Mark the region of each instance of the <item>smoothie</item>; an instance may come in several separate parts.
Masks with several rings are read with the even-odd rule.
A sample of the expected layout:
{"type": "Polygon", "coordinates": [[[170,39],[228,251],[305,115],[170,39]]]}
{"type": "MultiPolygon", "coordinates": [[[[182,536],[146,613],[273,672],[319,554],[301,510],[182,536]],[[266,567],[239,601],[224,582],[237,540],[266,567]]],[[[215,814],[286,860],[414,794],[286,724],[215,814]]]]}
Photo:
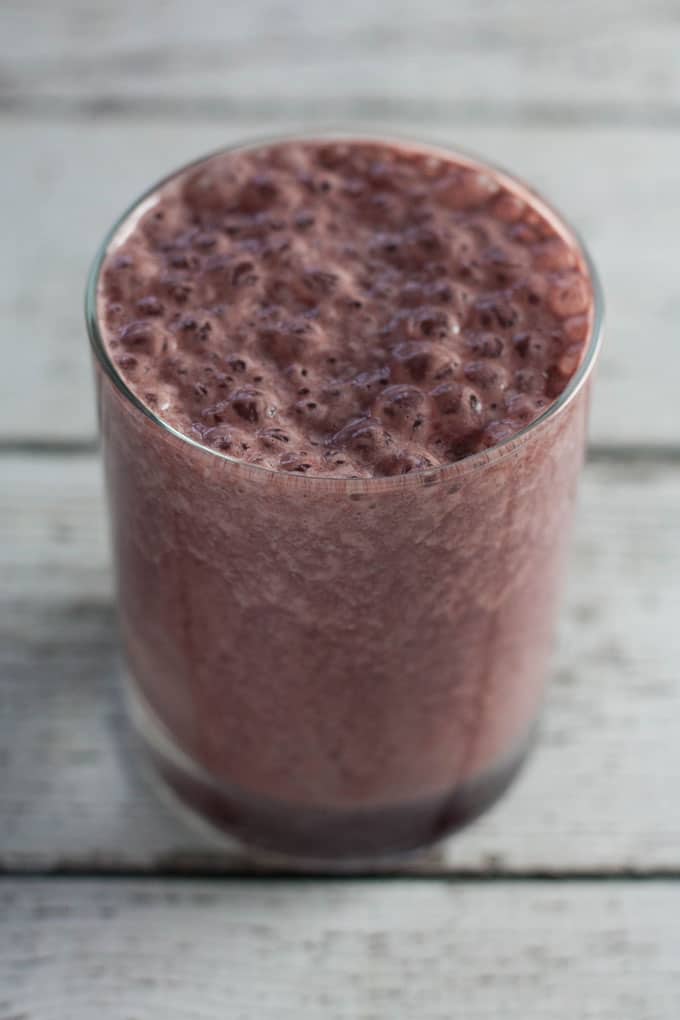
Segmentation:
{"type": "Polygon", "coordinates": [[[480,812],[506,786],[525,754],[540,703],[555,617],[556,601],[585,434],[588,368],[594,351],[595,288],[583,251],[566,227],[539,199],[505,175],[444,151],[377,140],[293,140],[221,153],[175,174],[142,200],[112,233],[92,276],[90,326],[98,362],[100,416],[112,511],[122,633],[129,667],[134,718],[160,771],[185,801],[226,829],[264,847],[304,856],[362,855],[409,848],[431,840],[480,812]]]}

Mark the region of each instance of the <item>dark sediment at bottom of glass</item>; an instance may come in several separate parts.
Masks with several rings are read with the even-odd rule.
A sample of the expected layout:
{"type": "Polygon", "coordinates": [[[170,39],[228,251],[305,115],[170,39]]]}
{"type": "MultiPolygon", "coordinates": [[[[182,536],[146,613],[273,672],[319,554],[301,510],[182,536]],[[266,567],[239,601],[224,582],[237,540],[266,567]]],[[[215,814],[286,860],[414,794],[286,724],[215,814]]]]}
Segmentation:
{"type": "Polygon", "coordinates": [[[442,795],[405,803],[347,809],[312,807],[278,801],[218,782],[177,747],[168,733],[130,684],[127,689],[129,713],[143,752],[174,801],[198,821],[209,824],[213,832],[234,838],[253,848],[297,861],[346,864],[410,852],[424,848],[465,826],[485,811],[505,792],[521,769],[534,744],[535,727],[516,749],[489,769],[442,795]]]}

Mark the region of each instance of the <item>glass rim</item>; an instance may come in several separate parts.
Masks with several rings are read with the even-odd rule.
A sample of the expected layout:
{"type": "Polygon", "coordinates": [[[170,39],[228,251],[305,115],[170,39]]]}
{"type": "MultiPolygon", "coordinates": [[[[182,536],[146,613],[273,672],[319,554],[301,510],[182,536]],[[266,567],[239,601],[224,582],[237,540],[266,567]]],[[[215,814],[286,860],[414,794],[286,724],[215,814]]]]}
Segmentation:
{"type": "Polygon", "coordinates": [[[444,143],[420,141],[393,133],[387,135],[361,130],[327,131],[310,130],[256,138],[223,146],[181,165],[155,182],[127,207],[108,230],[96,252],[88,274],[85,295],[85,316],[90,345],[98,363],[120,394],[138,411],[171,436],[206,455],[214,457],[238,471],[261,480],[286,478],[286,484],[354,491],[373,491],[443,483],[493,463],[511,454],[569,406],[589,379],[602,344],[604,323],[604,297],[598,273],[587,247],[579,233],[546,199],[522,179],[494,163],[467,151],[444,143]],[[162,187],[185,172],[223,154],[241,152],[297,140],[304,142],[325,141],[350,142],[354,140],[411,149],[492,173],[510,191],[527,200],[579,254],[586,269],[592,292],[593,305],[590,329],[580,363],[561,394],[536,418],[499,443],[449,463],[430,466],[399,475],[351,477],[321,474],[308,475],[250,463],[208,446],[172,426],[138,397],[115,367],[104,342],[98,316],[98,296],[100,276],[104,262],[118,235],[127,227],[133,227],[162,187]]]}

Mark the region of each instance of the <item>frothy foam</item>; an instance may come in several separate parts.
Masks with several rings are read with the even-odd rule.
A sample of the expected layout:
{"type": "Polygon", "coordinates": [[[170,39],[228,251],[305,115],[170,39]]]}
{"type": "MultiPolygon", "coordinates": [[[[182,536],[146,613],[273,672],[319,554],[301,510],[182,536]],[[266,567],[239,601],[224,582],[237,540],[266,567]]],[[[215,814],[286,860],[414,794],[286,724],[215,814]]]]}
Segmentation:
{"type": "Polygon", "coordinates": [[[537,211],[492,174],[427,152],[378,143],[356,142],[291,142],[218,155],[174,177],[107,255],[100,279],[99,312],[106,344],[116,368],[136,395],[169,424],[200,442],[245,461],[283,471],[354,477],[394,475],[448,463],[505,440],[536,418],[560,394],[579,365],[590,329],[593,296],[580,253],[537,211]]]}

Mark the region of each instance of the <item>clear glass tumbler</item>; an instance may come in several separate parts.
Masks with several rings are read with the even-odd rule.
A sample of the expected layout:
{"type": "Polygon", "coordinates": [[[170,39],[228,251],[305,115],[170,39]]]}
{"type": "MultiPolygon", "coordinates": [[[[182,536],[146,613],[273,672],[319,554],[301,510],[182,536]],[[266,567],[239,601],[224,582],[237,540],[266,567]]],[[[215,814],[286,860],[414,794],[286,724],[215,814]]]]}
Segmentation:
{"type": "Polygon", "coordinates": [[[446,466],[390,478],[332,479],[279,472],[237,461],[174,430],[130,391],[113,366],[103,343],[97,313],[98,281],[103,259],[118,237],[153,199],[153,188],[115,224],[95,260],[87,291],[87,322],[95,359],[100,425],[111,516],[121,632],[129,673],[130,713],[142,741],[165,783],[197,814],[253,845],[302,858],[354,858],[412,849],[442,836],[480,814],[507,788],[529,749],[542,700],[572,514],[585,443],[590,381],[601,337],[602,299],[593,265],[571,229],[534,193],[501,174],[574,245],[591,277],[595,301],[592,328],[581,365],[560,397],[537,419],[510,440],[446,466]]]}

